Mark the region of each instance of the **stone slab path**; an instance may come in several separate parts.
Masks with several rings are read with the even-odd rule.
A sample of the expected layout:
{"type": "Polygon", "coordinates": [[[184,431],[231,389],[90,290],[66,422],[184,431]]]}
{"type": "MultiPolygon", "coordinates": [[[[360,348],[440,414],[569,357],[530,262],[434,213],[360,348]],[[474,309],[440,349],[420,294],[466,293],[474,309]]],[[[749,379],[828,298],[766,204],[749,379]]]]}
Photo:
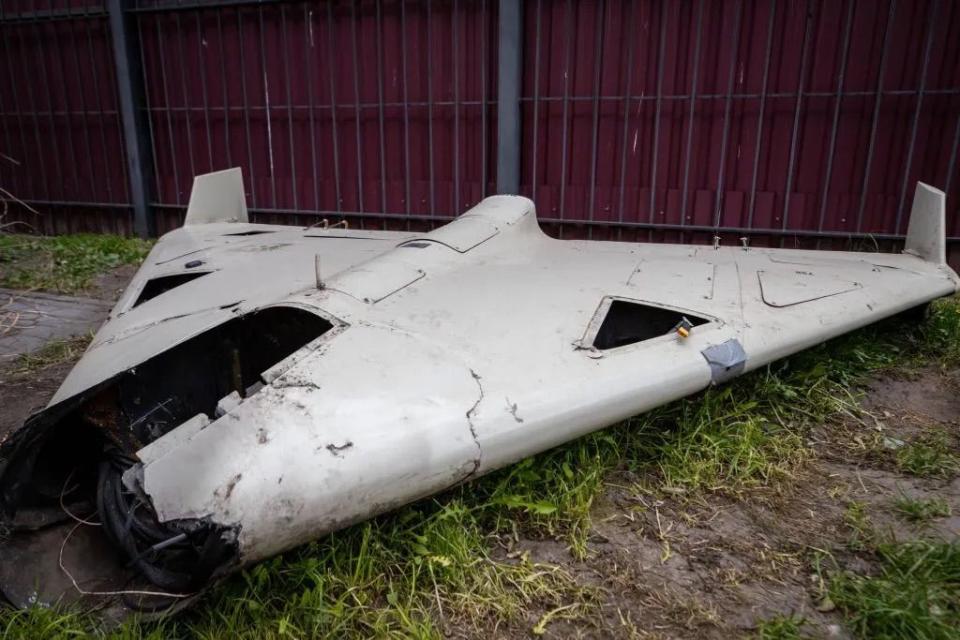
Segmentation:
{"type": "Polygon", "coordinates": [[[35,351],[51,340],[64,339],[96,330],[106,318],[112,306],[110,302],[89,298],[66,296],[40,292],[27,292],[0,288],[0,364],[4,364],[22,354],[35,351]]]}

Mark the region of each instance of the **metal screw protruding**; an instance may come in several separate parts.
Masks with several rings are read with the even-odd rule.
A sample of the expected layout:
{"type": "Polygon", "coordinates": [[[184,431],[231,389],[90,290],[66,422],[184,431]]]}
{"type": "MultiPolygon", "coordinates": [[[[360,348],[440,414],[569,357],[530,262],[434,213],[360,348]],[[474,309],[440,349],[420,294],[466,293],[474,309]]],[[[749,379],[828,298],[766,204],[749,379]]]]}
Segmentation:
{"type": "Polygon", "coordinates": [[[715,235],[713,238],[713,248],[714,250],[718,250],[720,246],[721,241],[721,237],[715,235]]]}
{"type": "Polygon", "coordinates": [[[744,236],[740,238],[741,243],[744,250],[748,250],[749,248],[749,237],[744,236]]]}

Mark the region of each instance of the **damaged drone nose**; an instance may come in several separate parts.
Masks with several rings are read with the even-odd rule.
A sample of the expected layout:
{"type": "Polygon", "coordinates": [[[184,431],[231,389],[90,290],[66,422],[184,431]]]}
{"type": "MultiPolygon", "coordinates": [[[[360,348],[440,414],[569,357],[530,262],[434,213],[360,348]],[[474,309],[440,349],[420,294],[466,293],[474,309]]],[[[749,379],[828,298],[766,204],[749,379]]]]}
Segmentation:
{"type": "Polygon", "coordinates": [[[186,605],[204,589],[234,571],[349,525],[417,500],[870,323],[957,291],[958,278],[944,263],[944,194],[919,184],[903,255],[729,247],[645,244],[551,239],[539,229],[532,202],[521,197],[493,196],[431,233],[355,230],[339,224],[297,228],[249,223],[239,169],[196,178],[184,227],[162,237],[52,401],[0,444],[0,525],[11,533],[0,542],[0,589],[17,607],[81,601],[121,615],[132,611],[167,612],[186,605]]]}

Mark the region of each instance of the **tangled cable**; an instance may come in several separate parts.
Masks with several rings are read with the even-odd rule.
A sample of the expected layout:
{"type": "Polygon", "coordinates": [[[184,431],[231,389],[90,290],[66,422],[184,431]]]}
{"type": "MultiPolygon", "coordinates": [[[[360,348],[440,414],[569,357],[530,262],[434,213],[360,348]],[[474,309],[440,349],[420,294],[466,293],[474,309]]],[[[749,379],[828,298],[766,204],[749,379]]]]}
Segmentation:
{"type": "Polygon", "coordinates": [[[128,565],[156,586],[173,592],[186,592],[195,590],[208,580],[218,566],[226,559],[229,549],[218,528],[196,523],[160,523],[152,507],[139,495],[124,485],[122,475],[134,462],[122,453],[111,451],[99,466],[97,493],[97,509],[106,534],[128,559],[128,565]]]}

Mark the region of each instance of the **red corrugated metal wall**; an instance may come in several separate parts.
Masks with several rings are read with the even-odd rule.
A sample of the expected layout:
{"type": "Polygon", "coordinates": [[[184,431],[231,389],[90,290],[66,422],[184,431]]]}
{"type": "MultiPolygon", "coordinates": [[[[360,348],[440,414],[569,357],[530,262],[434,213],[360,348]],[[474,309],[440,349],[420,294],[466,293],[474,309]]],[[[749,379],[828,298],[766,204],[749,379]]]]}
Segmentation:
{"type": "Polygon", "coordinates": [[[524,90],[524,191],[535,197],[541,218],[635,224],[675,229],[681,226],[902,234],[916,180],[950,189],[951,235],[960,235],[956,142],[960,112],[960,4],[941,2],[727,2],[527,2],[524,90]]]}
{"type": "MultiPolygon", "coordinates": [[[[526,0],[523,11],[521,185],[552,233],[607,238],[703,241],[719,230],[728,242],[747,232],[763,235],[756,242],[813,242],[842,247],[850,235],[873,233],[880,240],[903,233],[915,180],[948,189],[949,235],[960,238],[960,4],[947,0],[795,0],[694,0],[688,1],[526,0]]],[[[301,223],[305,215],[345,215],[359,224],[428,226],[458,213],[496,189],[498,6],[497,0],[376,0],[325,2],[138,0],[129,4],[133,34],[140,42],[150,145],[152,208],[162,230],[179,224],[193,174],[235,165],[245,168],[250,206],[263,219],[301,223]]],[[[18,164],[0,159],[0,185],[48,210],[46,228],[80,227],[129,228],[129,208],[95,208],[129,203],[109,30],[103,5],[89,0],[5,0],[0,15],[0,145],[18,164]]]]}
{"type": "Polygon", "coordinates": [[[116,225],[117,213],[126,211],[130,200],[116,94],[116,82],[109,29],[102,4],[94,0],[63,0],[53,3],[30,0],[3,0],[0,4],[0,154],[0,186],[17,197],[31,202],[46,215],[42,218],[24,217],[32,226],[51,230],[77,228],[69,224],[73,218],[88,228],[123,230],[126,224],[116,225]]]}
{"type": "Polygon", "coordinates": [[[244,167],[252,207],[271,213],[306,211],[369,214],[383,224],[383,217],[444,217],[456,214],[493,192],[496,79],[496,2],[371,2],[297,3],[200,11],[141,14],[139,22],[155,152],[157,202],[186,205],[192,175],[235,165],[244,167]]]}

